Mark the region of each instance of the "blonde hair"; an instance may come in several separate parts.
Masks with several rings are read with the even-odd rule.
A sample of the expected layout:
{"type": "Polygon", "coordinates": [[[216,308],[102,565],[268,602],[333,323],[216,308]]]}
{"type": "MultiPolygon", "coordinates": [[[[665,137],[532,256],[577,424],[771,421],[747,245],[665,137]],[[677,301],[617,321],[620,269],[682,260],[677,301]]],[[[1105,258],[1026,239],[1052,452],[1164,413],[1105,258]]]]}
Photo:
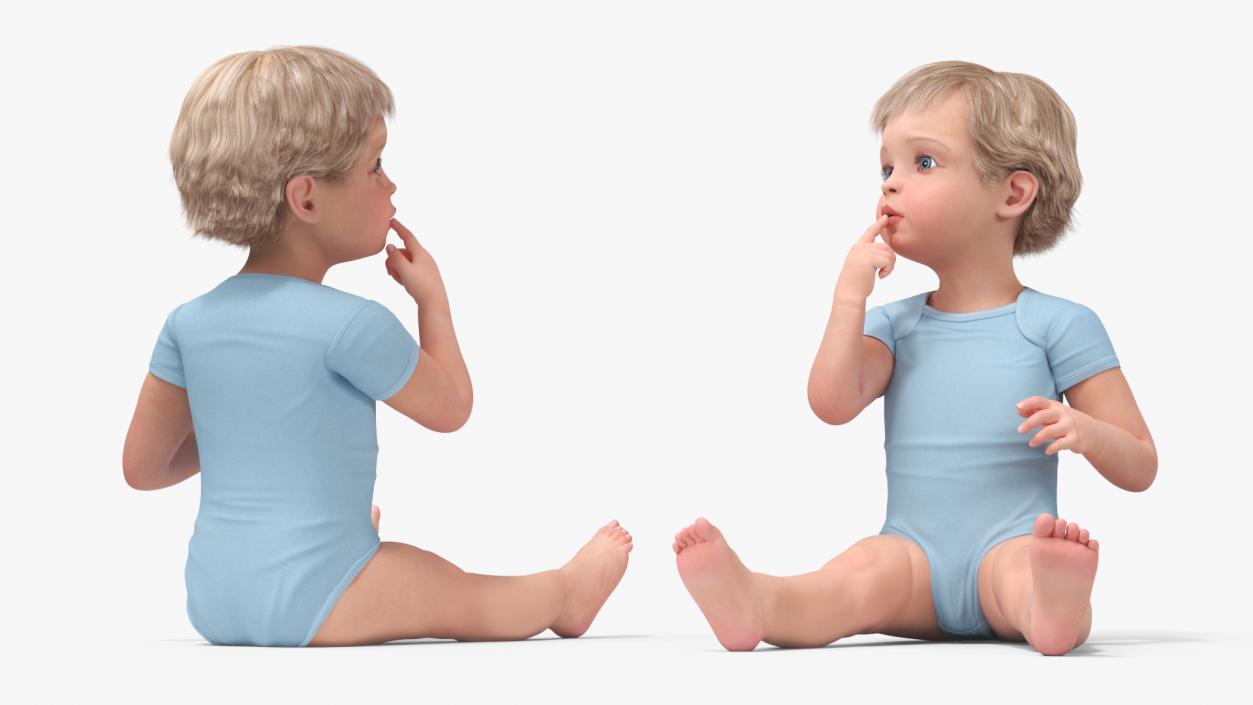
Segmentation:
{"type": "Polygon", "coordinates": [[[983,181],[990,187],[1012,172],[1024,169],[1035,176],[1039,184],[1035,200],[1025,213],[1014,246],[1014,255],[1037,253],[1050,249],[1065,233],[1071,224],[1071,211],[1081,189],[1082,178],[1076,153],[1076,124],[1070,109],[1055,91],[1040,79],[1026,74],[993,71],[981,65],[959,61],[942,61],[921,66],[904,75],[878,100],[872,112],[871,125],[881,135],[889,119],[913,107],[924,107],[950,88],[962,88],[966,99],[969,132],[975,145],[975,166],[983,181]]]}
{"type": "Polygon", "coordinates": [[[352,57],[327,47],[296,46],[238,53],[220,59],[200,74],[185,97],[170,143],[170,159],[188,224],[195,234],[249,248],[275,240],[290,214],[284,194],[289,179],[302,174],[333,182],[347,174],[365,149],[370,126],[376,119],[394,114],[393,94],[374,72],[352,57]]]}

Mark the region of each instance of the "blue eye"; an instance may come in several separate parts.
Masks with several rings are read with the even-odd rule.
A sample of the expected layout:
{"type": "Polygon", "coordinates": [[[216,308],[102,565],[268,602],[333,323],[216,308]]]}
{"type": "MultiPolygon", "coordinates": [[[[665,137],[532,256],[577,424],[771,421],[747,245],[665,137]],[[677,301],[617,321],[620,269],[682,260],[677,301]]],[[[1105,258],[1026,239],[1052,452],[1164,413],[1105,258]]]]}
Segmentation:
{"type": "Polygon", "coordinates": [[[382,161],[380,156],[377,161],[375,167],[373,171],[378,172],[381,168],[382,161]]]}
{"type": "MultiPolygon", "coordinates": [[[[933,168],[937,165],[933,156],[924,154],[919,156],[916,160],[920,170],[924,170],[933,168]]],[[[881,168],[880,175],[881,179],[885,181],[890,177],[893,171],[893,167],[889,165],[881,168]]]]}

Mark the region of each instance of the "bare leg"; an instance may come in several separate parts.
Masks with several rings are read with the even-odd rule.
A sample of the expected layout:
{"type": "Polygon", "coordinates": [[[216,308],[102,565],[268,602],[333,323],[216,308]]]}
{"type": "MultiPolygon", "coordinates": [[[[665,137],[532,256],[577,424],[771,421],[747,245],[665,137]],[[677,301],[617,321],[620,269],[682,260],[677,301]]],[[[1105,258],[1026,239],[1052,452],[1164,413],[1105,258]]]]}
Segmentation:
{"type": "Polygon", "coordinates": [[[563,568],[522,576],[495,576],[467,573],[437,555],[402,543],[386,542],[345,591],[309,645],[313,646],[373,644],[403,638],[435,637],[468,640],[502,640],[525,639],[551,627],[560,636],[578,636],[585,631],[624,573],[632,543],[629,535],[615,520],[598,531],[563,568]]]}
{"type": "Polygon", "coordinates": [[[996,635],[1003,640],[1029,642],[1043,655],[1062,655],[1083,643],[1089,635],[1092,615],[1090,597],[1098,562],[1098,542],[1076,524],[1053,518],[1051,514],[1041,514],[1036,520],[1032,535],[1013,538],[997,545],[984,556],[979,570],[979,589],[981,606],[996,635]]]}
{"type": "Polygon", "coordinates": [[[950,638],[938,629],[931,596],[929,569],[925,554],[913,543],[896,536],[878,535],[861,540],[817,571],[792,577],[779,577],[749,571],[730,548],[719,530],[703,518],[676,534],[674,546],[680,576],[721,643],[728,650],[752,650],[761,641],[784,647],[808,647],[825,645],[846,636],[865,633],[882,633],[915,638],[943,640],[950,638]]]}

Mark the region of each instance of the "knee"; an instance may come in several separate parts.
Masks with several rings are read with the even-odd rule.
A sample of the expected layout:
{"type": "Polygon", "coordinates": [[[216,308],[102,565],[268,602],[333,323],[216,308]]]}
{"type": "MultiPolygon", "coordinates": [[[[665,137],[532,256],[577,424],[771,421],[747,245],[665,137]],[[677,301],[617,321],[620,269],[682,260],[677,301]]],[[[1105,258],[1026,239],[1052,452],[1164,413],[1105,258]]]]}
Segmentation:
{"type": "Polygon", "coordinates": [[[849,609],[871,621],[877,621],[883,616],[897,612],[908,604],[913,582],[913,567],[907,556],[901,556],[882,546],[875,546],[868,542],[855,545],[823,566],[823,570],[839,577],[849,609]]]}

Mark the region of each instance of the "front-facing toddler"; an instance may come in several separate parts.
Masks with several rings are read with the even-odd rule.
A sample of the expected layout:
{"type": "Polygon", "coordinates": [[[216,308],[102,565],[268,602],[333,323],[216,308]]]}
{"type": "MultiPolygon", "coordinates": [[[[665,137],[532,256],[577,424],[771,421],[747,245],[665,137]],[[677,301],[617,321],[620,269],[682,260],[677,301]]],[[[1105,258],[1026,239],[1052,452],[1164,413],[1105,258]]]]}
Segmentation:
{"type": "Polygon", "coordinates": [[[875,633],[934,640],[962,638],[1028,641],[1042,654],[1065,654],[1088,638],[1092,615],[1089,599],[1097,567],[1098,542],[1076,524],[1057,519],[1057,452],[1081,453],[1109,482],[1129,491],[1144,491],[1156,477],[1156,450],[1101,322],[1090,308],[1022,285],[1014,274],[1013,257],[1050,249],[1066,230],[1081,184],[1073,116],[1057,93],[1037,78],[955,61],[925,65],[904,76],[877,102],[872,122],[882,137],[882,184],[873,225],[855,242],[840,272],[828,325],[810,374],[808,397],[816,416],[833,425],[846,423],[883,395],[888,498],[884,527],[811,573],[783,578],[747,570],[716,528],[703,518],[676,534],[674,546],[680,575],[723,646],[735,650],[752,649],[761,641],[783,646],[818,646],[855,634],[875,633]],[[935,271],[939,288],[865,310],[876,279],[891,272],[898,254],[935,271]]]}

